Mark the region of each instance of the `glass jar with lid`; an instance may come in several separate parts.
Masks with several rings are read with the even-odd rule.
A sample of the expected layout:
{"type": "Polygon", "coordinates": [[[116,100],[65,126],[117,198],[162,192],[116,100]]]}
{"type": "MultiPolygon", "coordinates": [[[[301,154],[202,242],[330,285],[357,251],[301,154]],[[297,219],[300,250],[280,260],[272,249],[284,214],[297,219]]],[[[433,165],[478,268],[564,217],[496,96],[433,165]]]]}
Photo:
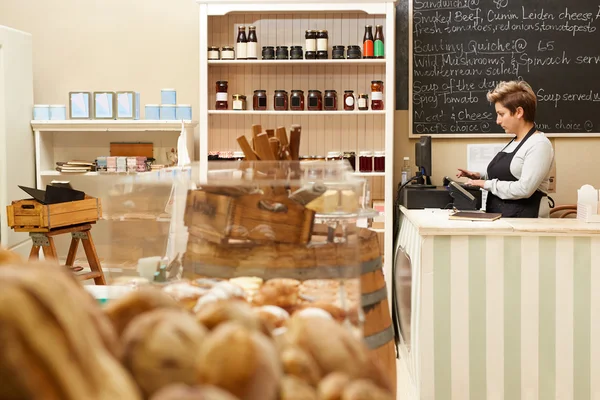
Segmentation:
{"type": "Polygon", "coordinates": [[[383,92],[384,88],[383,81],[377,80],[371,82],[371,110],[384,110],[383,96],[383,92]]]}
{"type": "Polygon", "coordinates": [[[345,57],[344,53],[345,49],[345,46],[341,45],[334,45],[332,49],[332,59],[344,59],[345,57]]]}
{"type": "Polygon", "coordinates": [[[316,50],[319,51],[328,51],[328,31],[326,30],[318,30],[316,36],[317,47],[316,50]]]}
{"type": "Polygon", "coordinates": [[[291,46],[290,51],[290,59],[294,60],[303,59],[303,53],[302,46],[291,46]]]}
{"type": "Polygon", "coordinates": [[[361,59],[362,55],[360,46],[356,45],[349,45],[347,49],[347,58],[350,59],[361,59]]]}
{"type": "Polygon", "coordinates": [[[235,54],[234,47],[232,46],[223,46],[221,52],[221,60],[234,60],[235,58],[235,54]]]}
{"type": "Polygon", "coordinates": [[[275,50],[274,46],[263,46],[262,49],[262,59],[265,60],[271,60],[275,59],[275,50]]]}
{"type": "Polygon", "coordinates": [[[316,54],[316,59],[328,59],[328,52],[326,51],[317,51],[316,54]]]}
{"type": "Polygon", "coordinates": [[[344,110],[347,111],[353,111],[355,108],[355,104],[354,91],[352,90],[345,90],[344,93],[344,110]]]}
{"type": "Polygon", "coordinates": [[[220,51],[219,47],[215,46],[209,46],[208,49],[207,59],[210,60],[219,60],[220,58],[220,51]]]}
{"type": "Polygon", "coordinates": [[[274,99],[274,110],[279,111],[287,111],[288,109],[288,95],[287,91],[283,90],[275,90],[274,99]]]}
{"type": "Polygon", "coordinates": [[[310,90],[308,91],[307,102],[307,109],[310,111],[320,111],[323,109],[322,100],[322,95],[321,91],[317,90],[310,90]]]}
{"type": "Polygon", "coordinates": [[[317,32],[314,30],[306,30],[305,35],[305,48],[306,52],[316,52],[317,48],[317,32]]]}
{"type": "Polygon", "coordinates": [[[258,111],[263,111],[267,109],[267,99],[266,90],[254,90],[253,101],[253,110],[258,111]]]}
{"type": "Polygon", "coordinates": [[[304,55],[305,59],[315,59],[317,58],[316,53],[316,51],[306,51],[304,55]]]}
{"type": "Polygon", "coordinates": [[[359,154],[359,172],[373,172],[373,152],[371,151],[360,151],[359,154]]]}
{"type": "Polygon", "coordinates": [[[288,46],[277,46],[276,49],[276,59],[279,60],[285,60],[289,59],[289,55],[288,46]]]}
{"type": "Polygon", "coordinates": [[[330,111],[334,111],[338,109],[337,98],[337,94],[336,90],[325,90],[325,95],[323,101],[324,105],[323,106],[324,110],[330,111]]]}
{"type": "Polygon", "coordinates": [[[302,90],[293,90],[291,91],[290,100],[290,109],[293,111],[303,111],[305,107],[304,91],[302,90]]]}
{"type": "Polygon", "coordinates": [[[232,109],[235,110],[246,110],[247,108],[247,99],[245,95],[237,94],[232,95],[233,101],[232,109]]]}
{"type": "Polygon", "coordinates": [[[376,172],[385,172],[385,151],[374,151],[373,158],[373,171],[376,172]]]}
{"type": "Polygon", "coordinates": [[[228,110],[228,81],[216,81],[216,104],[215,106],[216,110],[228,110]]]}
{"type": "Polygon", "coordinates": [[[368,110],[368,94],[360,93],[357,100],[357,106],[358,110],[365,111],[363,110],[368,110]]]}

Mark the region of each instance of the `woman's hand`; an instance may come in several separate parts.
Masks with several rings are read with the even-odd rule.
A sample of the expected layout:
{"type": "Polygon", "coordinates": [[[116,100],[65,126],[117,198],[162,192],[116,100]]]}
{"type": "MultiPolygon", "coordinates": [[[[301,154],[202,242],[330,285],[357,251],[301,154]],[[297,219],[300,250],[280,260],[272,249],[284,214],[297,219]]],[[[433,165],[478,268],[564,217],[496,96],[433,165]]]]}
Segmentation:
{"type": "Polygon", "coordinates": [[[474,186],[482,188],[484,188],[485,180],[475,180],[469,179],[465,184],[468,186],[474,186]]]}
{"type": "Polygon", "coordinates": [[[479,179],[481,178],[481,174],[478,172],[473,172],[463,169],[459,168],[458,171],[459,171],[456,176],[458,177],[456,178],[466,177],[472,179],[479,179]]]}

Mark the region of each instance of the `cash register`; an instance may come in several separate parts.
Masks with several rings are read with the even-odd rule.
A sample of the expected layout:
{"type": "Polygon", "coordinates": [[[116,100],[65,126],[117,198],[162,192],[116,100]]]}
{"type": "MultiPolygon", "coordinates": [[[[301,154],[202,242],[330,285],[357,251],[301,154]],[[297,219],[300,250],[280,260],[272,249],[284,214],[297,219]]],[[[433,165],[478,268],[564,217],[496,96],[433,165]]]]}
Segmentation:
{"type": "Polygon", "coordinates": [[[431,142],[431,136],[421,136],[420,141],[415,144],[416,164],[418,168],[417,174],[407,182],[398,188],[397,198],[397,202],[408,209],[416,209],[433,208],[467,210],[479,210],[482,204],[480,188],[468,186],[455,181],[448,177],[444,177],[441,187],[431,184],[431,167],[432,163],[431,142]]]}

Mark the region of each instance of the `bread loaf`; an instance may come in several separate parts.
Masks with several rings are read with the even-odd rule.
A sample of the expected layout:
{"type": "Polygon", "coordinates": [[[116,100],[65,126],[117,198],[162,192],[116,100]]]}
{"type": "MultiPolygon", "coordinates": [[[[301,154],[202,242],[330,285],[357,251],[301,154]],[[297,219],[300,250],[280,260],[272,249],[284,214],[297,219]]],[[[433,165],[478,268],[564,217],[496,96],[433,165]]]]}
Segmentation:
{"type": "Polygon", "coordinates": [[[196,313],[196,319],[208,329],[212,330],[222,323],[230,321],[234,321],[239,323],[250,330],[264,331],[263,324],[257,315],[253,311],[251,306],[243,300],[221,300],[216,302],[205,304],[196,313]]]}
{"type": "Polygon", "coordinates": [[[312,386],[316,386],[321,378],[321,373],[317,364],[315,361],[307,352],[296,346],[289,346],[282,351],[280,356],[283,367],[284,373],[298,378],[312,386]]]}
{"type": "Polygon", "coordinates": [[[160,309],[145,313],[132,320],[123,334],[124,350],[123,363],[133,376],[145,395],[150,396],[161,388],[173,383],[183,383],[191,385],[200,383],[199,379],[200,363],[200,352],[206,333],[206,329],[196,322],[195,318],[185,310],[169,309],[160,309]]]}

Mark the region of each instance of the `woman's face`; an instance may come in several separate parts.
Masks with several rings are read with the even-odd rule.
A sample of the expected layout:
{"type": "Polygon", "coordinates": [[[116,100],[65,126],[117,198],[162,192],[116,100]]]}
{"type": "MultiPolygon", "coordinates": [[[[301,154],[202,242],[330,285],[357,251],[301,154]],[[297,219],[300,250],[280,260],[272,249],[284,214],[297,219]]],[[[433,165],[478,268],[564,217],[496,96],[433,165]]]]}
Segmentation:
{"type": "Polygon", "coordinates": [[[496,115],[497,113],[496,123],[504,129],[506,133],[516,134],[519,126],[523,123],[522,113],[523,114],[522,108],[518,107],[514,114],[511,114],[510,110],[508,109],[498,102],[496,102],[495,105],[496,115]]]}

